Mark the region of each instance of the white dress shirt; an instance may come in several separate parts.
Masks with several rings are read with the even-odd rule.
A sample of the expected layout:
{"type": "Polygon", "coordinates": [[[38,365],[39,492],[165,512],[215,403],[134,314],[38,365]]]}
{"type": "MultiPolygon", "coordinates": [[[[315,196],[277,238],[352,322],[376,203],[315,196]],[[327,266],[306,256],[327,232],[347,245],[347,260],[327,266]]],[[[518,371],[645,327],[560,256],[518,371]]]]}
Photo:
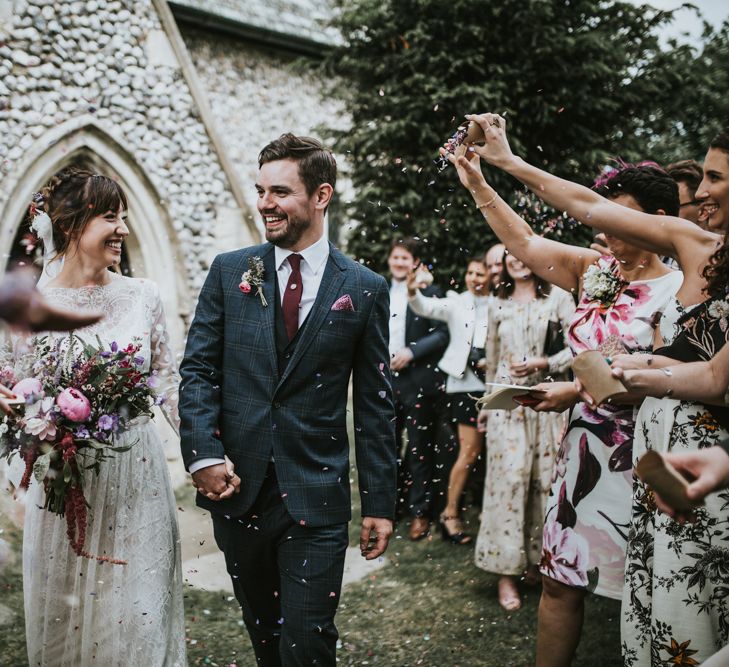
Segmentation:
{"type": "MultiPolygon", "coordinates": [[[[303,259],[300,265],[303,287],[303,291],[300,303],[299,318],[299,326],[300,328],[311,310],[317,296],[329,254],[329,246],[327,238],[324,236],[307,248],[299,252],[303,259]]],[[[283,304],[283,298],[292,269],[288,261],[289,255],[294,254],[292,251],[275,246],[274,250],[275,254],[275,260],[281,304],[283,304]]]]}
{"type": "MultiPolygon", "coordinates": [[[[315,301],[320,287],[329,253],[329,244],[326,236],[322,235],[320,239],[307,248],[299,252],[303,259],[300,265],[303,287],[299,313],[299,328],[304,323],[315,301]]],[[[288,261],[289,255],[294,254],[293,251],[274,246],[275,261],[280,297],[282,306],[284,295],[292,269],[288,261]]],[[[224,459],[212,458],[205,458],[191,464],[188,470],[192,473],[204,468],[224,463],[224,459]]]]}
{"type": "Polygon", "coordinates": [[[408,303],[408,294],[406,281],[397,281],[393,280],[390,289],[390,309],[389,332],[389,352],[391,357],[406,346],[406,319],[408,303]]]}

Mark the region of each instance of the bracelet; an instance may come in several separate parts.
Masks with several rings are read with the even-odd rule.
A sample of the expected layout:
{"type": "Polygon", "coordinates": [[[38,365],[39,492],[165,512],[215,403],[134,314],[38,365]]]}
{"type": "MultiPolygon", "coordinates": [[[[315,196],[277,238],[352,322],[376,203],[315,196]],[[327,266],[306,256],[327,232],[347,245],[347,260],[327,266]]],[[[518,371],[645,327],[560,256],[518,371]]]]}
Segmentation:
{"type": "Polygon", "coordinates": [[[499,196],[497,192],[487,203],[476,204],[476,208],[479,209],[485,208],[490,206],[499,196]]]}

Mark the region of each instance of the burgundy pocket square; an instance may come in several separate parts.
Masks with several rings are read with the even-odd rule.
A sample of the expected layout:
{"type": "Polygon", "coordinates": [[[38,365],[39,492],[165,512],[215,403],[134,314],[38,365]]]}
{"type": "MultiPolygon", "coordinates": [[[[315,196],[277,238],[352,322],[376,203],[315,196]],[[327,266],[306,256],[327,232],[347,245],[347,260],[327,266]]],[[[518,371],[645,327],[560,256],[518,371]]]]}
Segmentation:
{"type": "Polygon", "coordinates": [[[345,311],[356,312],[351,298],[348,294],[342,296],[334,302],[331,308],[332,311],[345,311]]]}

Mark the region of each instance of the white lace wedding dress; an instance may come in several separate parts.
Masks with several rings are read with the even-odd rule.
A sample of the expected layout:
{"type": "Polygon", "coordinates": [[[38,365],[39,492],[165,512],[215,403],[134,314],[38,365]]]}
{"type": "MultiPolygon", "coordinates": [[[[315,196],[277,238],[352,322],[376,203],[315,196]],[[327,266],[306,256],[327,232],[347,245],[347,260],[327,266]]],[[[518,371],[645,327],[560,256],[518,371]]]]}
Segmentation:
{"type": "MultiPolygon", "coordinates": [[[[103,555],[128,561],[122,566],[77,556],[70,547],[63,518],[42,509],[42,488],[34,482],[27,497],[23,550],[25,617],[29,664],[51,667],[119,666],[169,667],[186,665],[180,546],[174,498],[162,442],[152,421],[146,420],[118,436],[116,445],[133,444],[131,449],[103,462],[98,477],[92,470],[84,473],[84,493],[90,506],[85,550],[94,555],[103,555]]],[[[43,292],[52,304],[70,309],[91,309],[105,312],[104,320],[75,334],[97,346],[97,335],[106,346],[116,341],[122,348],[137,339],[143,343],[139,355],[145,358],[145,368],[158,374],[160,382],[157,391],[165,394],[167,419],[177,428],[177,402],[178,380],[173,354],[168,345],[164,316],[158,289],[153,282],[112,275],[112,281],[106,286],[74,289],[46,287],[43,292]]]]}

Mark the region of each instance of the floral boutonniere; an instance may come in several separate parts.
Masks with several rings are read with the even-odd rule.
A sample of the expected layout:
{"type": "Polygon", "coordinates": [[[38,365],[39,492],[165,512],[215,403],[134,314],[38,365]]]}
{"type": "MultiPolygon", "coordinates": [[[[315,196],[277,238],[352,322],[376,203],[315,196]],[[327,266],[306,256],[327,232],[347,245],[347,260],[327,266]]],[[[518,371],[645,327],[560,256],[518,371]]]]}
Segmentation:
{"type": "Polygon", "coordinates": [[[719,300],[717,299],[710,304],[708,308],[708,314],[713,318],[719,320],[719,324],[722,332],[726,332],[729,324],[727,320],[729,316],[729,302],[723,299],[719,300]]]}
{"type": "Polygon", "coordinates": [[[245,294],[250,293],[254,287],[256,288],[262,304],[265,308],[268,304],[263,293],[263,286],[265,271],[262,259],[257,256],[249,257],[249,268],[241,277],[241,282],[239,285],[240,290],[245,294]]]}
{"type": "Polygon", "coordinates": [[[623,287],[628,284],[620,275],[615,265],[609,266],[601,266],[594,264],[587,269],[584,275],[583,284],[585,295],[591,300],[599,300],[603,306],[608,306],[612,305],[623,287]]]}

